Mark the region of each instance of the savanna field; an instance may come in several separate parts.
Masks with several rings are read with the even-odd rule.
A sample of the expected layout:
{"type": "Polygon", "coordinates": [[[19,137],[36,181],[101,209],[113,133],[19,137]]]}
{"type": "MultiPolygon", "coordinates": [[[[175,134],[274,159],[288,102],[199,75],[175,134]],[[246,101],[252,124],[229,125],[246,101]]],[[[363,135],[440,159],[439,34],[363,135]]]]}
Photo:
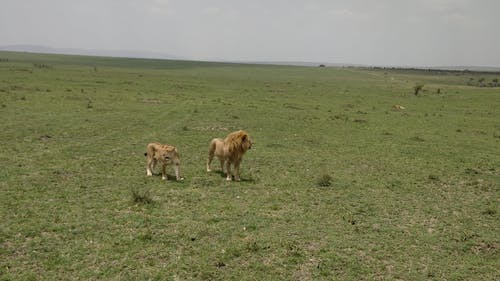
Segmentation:
{"type": "Polygon", "coordinates": [[[0,52],[0,280],[500,280],[500,214],[500,88],[496,86],[500,73],[488,73],[258,65],[53,55],[0,52]],[[240,129],[248,131],[254,143],[241,162],[241,182],[227,182],[216,160],[211,173],[205,171],[209,141],[240,129]],[[180,151],[182,182],[176,182],[172,167],[167,168],[169,179],[162,182],[159,168],[153,177],[146,177],[145,145],[154,141],[174,145],[180,151]],[[416,85],[424,86],[415,96],[416,85]]]}

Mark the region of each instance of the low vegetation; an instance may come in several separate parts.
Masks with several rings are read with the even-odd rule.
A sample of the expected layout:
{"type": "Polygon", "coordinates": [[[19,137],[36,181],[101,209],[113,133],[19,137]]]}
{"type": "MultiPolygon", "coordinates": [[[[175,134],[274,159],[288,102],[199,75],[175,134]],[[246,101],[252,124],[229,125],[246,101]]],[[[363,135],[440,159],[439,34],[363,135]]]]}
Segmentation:
{"type": "Polygon", "coordinates": [[[495,77],[488,81],[483,77],[481,77],[476,79],[473,77],[471,77],[467,83],[467,85],[471,86],[482,87],[500,87],[499,79],[495,77]]]}
{"type": "Polygon", "coordinates": [[[499,187],[500,177],[500,94],[496,88],[467,85],[470,77],[492,81],[498,74],[348,68],[253,65],[49,55],[0,52],[0,146],[0,280],[498,280],[500,251],[499,187]],[[205,171],[209,140],[245,128],[255,142],[241,164],[241,182],[227,182],[215,165],[212,174],[205,171]],[[163,182],[159,171],[152,177],[146,177],[145,145],[154,141],[175,145],[180,152],[183,181],[177,182],[168,167],[169,179],[163,182]],[[426,84],[417,97],[412,94],[417,83],[426,84]]]}
{"type": "Polygon", "coordinates": [[[418,96],[421,90],[423,89],[424,85],[422,84],[418,84],[414,86],[414,95],[417,96],[418,96]]]}

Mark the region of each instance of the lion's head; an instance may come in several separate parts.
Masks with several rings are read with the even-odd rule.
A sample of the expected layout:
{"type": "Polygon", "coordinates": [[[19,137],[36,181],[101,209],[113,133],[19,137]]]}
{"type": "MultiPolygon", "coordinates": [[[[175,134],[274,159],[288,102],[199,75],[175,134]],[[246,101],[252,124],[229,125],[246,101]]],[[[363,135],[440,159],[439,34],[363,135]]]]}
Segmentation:
{"type": "Polygon", "coordinates": [[[235,155],[240,156],[244,154],[248,149],[251,149],[252,143],[252,141],[249,136],[245,131],[241,130],[231,133],[225,138],[224,143],[227,145],[228,151],[231,155],[235,155]]]}
{"type": "Polygon", "coordinates": [[[172,146],[163,145],[157,152],[161,154],[160,159],[164,162],[170,164],[179,165],[180,163],[180,159],[179,154],[176,148],[172,146]]]}

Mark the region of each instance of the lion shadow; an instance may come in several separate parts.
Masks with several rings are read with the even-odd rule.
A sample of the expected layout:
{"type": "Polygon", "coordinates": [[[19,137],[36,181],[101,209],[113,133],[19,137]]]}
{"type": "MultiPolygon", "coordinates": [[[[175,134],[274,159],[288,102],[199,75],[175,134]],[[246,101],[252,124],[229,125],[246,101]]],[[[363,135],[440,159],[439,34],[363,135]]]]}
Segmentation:
{"type": "MultiPolygon", "coordinates": [[[[171,174],[166,173],[168,174],[166,174],[166,179],[164,180],[168,181],[172,181],[177,182],[176,176],[171,174]]],[[[161,172],[152,172],[152,176],[155,177],[160,177],[161,179],[162,174],[161,172]]]]}
{"type": "MultiPolygon", "coordinates": [[[[242,177],[240,174],[240,182],[255,183],[256,183],[256,180],[254,178],[250,178],[242,177]]],[[[227,176],[226,173],[220,170],[217,170],[212,172],[212,173],[216,174],[221,177],[221,178],[226,179],[227,176]]],[[[233,179],[232,181],[234,181],[234,176],[233,179]]]]}

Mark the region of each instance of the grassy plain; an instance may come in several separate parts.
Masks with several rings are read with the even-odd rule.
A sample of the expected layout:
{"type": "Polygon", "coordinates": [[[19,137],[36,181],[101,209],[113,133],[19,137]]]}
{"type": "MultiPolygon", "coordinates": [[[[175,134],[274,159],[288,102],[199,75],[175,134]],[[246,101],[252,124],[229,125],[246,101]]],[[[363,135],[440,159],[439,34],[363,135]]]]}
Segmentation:
{"type": "Polygon", "coordinates": [[[500,89],[466,86],[470,78],[492,80],[500,74],[301,67],[66,56],[0,52],[0,280],[499,280],[500,244],[499,230],[500,158],[500,89]],[[227,182],[219,172],[205,173],[208,141],[238,129],[247,129],[256,144],[245,156],[241,168],[242,182],[227,182]],[[160,176],[146,177],[144,154],[146,143],[156,141],[176,145],[181,153],[184,182],[162,181],[160,176]],[[417,82],[425,85],[420,97],[412,93],[417,82]],[[392,109],[397,103],[406,109],[392,109]]]}

